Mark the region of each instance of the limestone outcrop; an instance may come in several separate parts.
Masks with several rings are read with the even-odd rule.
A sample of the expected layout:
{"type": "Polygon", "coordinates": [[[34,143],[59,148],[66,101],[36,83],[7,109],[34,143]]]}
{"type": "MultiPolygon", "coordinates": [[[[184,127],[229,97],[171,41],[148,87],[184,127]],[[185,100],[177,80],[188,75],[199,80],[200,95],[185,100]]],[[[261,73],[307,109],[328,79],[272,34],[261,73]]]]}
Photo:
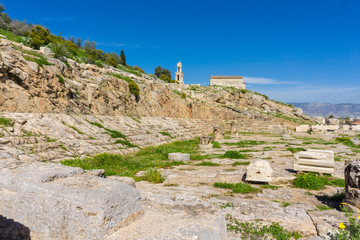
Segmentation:
{"type": "Polygon", "coordinates": [[[8,218],[15,219],[31,230],[31,235],[36,239],[102,239],[131,218],[139,214],[141,209],[141,196],[138,190],[126,184],[113,180],[91,176],[84,174],[82,169],[63,166],[59,164],[42,163],[38,162],[27,164],[12,158],[1,159],[0,180],[0,212],[8,218]]]}

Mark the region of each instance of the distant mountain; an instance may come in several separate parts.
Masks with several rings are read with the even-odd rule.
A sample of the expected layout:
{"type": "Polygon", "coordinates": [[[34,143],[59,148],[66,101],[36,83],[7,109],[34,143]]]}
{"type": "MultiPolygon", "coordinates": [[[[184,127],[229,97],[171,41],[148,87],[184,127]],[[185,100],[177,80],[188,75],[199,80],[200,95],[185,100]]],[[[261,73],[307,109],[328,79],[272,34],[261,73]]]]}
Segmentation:
{"type": "Polygon", "coordinates": [[[328,116],[333,115],[336,117],[359,117],[360,115],[360,104],[339,104],[319,103],[292,103],[295,107],[299,107],[303,109],[303,110],[306,115],[315,116],[324,116],[324,117],[328,116]]]}

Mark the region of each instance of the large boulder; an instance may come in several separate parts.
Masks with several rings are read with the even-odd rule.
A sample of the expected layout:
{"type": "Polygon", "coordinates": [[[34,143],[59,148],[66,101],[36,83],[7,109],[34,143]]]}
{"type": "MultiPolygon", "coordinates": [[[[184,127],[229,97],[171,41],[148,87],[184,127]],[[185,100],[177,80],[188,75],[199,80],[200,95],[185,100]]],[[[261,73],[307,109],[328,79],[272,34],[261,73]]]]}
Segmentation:
{"type": "Polygon", "coordinates": [[[129,218],[137,214],[141,209],[141,196],[138,190],[121,182],[103,178],[85,175],[82,169],[69,167],[55,164],[35,162],[30,164],[23,164],[18,161],[7,160],[7,166],[3,166],[0,171],[0,212],[4,217],[13,219],[29,228],[32,236],[37,239],[102,239],[107,235],[111,233],[129,218]]]}

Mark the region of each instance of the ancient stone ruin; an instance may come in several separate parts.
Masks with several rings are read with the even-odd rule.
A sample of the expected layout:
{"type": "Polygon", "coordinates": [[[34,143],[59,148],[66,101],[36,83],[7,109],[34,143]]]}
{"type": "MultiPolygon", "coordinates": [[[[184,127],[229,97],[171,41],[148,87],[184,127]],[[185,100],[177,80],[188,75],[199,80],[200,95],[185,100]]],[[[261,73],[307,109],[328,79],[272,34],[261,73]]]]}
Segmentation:
{"type": "Polygon", "coordinates": [[[224,128],[220,126],[215,126],[213,129],[213,140],[215,141],[219,140],[223,140],[224,138],[224,128]]]}
{"type": "Polygon", "coordinates": [[[271,176],[273,172],[273,171],[268,162],[264,160],[260,160],[250,164],[247,168],[246,173],[246,181],[257,182],[271,182],[272,179],[271,176]]]}
{"type": "Polygon", "coordinates": [[[231,122],[230,125],[230,135],[235,136],[238,134],[238,126],[235,122],[231,122]]]}
{"type": "Polygon", "coordinates": [[[214,139],[210,136],[200,136],[199,139],[199,148],[212,148],[212,139],[214,139]]]}
{"type": "Polygon", "coordinates": [[[309,150],[299,152],[294,154],[294,170],[296,171],[300,171],[315,172],[320,173],[333,174],[334,172],[334,152],[332,151],[327,150],[323,150],[307,149],[309,150]]]}
{"type": "Polygon", "coordinates": [[[345,179],[345,197],[344,201],[358,208],[360,208],[360,159],[358,159],[354,160],[348,161],[344,171],[345,179]]]}

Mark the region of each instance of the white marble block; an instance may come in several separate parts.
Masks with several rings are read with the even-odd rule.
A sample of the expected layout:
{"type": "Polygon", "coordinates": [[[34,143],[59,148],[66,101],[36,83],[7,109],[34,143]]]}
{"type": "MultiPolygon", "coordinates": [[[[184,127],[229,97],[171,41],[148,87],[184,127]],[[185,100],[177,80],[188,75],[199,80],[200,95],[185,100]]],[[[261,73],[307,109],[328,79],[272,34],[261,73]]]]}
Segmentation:
{"type": "Polygon", "coordinates": [[[260,160],[250,164],[247,168],[246,177],[246,181],[259,182],[269,182],[272,180],[271,176],[273,171],[268,162],[264,160],[260,160]]]}
{"type": "Polygon", "coordinates": [[[334,173],[334,153],[333,151],[325,150],[318,150],[310,149],[306,151],[302,151],[294,154],[294,170],[297,171],[302,171],[322,173],[330,174],[334,173]]]}

